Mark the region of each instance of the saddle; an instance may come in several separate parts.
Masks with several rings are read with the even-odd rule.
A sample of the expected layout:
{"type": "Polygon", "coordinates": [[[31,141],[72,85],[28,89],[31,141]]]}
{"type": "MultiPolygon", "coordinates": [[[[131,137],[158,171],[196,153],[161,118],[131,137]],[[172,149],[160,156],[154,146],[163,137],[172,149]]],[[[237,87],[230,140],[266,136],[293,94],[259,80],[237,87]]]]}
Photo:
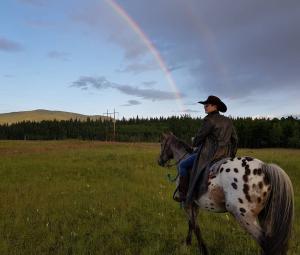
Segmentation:
{"type": "MultiPolygon", "coordinates": [[[[224,162],[229,160],[231,158],[227,157],[229,158],[223,158],[219,160],[211,162],[200,174],[198,179],[197,182],[196,188],[194,189],[194,193],[193,195],[194,199],[197,199],[205,193],[207,192],[208,188],[208,180],[217,176],[219,172],[220,167],[224,162]]],[[[179,174],[176,181],[176,188],[173,194],[173,198],[176,202],[176,198],[179,198],[179,192],[178,187],[179,189],[179,184],[178,180],[179,178],[179,174]]]]}
{"type": "Polygon", "coordinates": [[[195,190],[193,195],[195,199],[200,198],[203,194],[207,192],[208,188],[208,180],[217,176],[219,172],[220,167],[223,163],[229,159],[230,158],[223,158],[220,160],[214,161],[209,164],[207,168],[202,171],[202,173],[200,173],[195,190]]]}
{"type": "Polygon", "coordinates": [[[217,175],[217,174],[219,171],[221,165],[230,159],[230,157],[226,157],[228,158],[223,158],[219,160],[215,161],[214,161],[209,165],[208,170],[210,176],[217,175]]]}

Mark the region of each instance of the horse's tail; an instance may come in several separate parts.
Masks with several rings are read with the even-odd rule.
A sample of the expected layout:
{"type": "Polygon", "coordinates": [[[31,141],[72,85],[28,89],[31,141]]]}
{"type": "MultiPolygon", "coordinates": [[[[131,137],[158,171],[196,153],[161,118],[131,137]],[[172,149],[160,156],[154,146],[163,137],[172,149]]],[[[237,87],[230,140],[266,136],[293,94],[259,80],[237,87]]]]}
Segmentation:
{"type": "Polygon", "coordinates": [[[282,255],[287,253],[289,239],[291,235],[292,226],[294,214],[294,198],[293,187],[290,179],[286,173],[278,166],[274,164],[262,164],[262,170],[265,175],[266,181],[269,181],[271,188],[269,197],[264,209],[259,216],[260,222],[264,232],[264,236],[262,242],[262,247],[266,255],[272,254],[273,255],[282,255]]]}

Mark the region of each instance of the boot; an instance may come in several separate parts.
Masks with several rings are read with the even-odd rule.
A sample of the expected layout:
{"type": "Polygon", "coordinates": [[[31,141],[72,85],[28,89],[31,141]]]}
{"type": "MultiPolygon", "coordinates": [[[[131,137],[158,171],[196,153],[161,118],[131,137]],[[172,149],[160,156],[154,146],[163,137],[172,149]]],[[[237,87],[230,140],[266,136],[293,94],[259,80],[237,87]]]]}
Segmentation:
{"type": "Polygon", "coordinates": [[[189,180],[188,176],[180,176],[178,191],[179,189],[179,197],[175,197],[174,200],[178,202],[184,202],[186,199],[187,192],[188,190],[189,180]]]}

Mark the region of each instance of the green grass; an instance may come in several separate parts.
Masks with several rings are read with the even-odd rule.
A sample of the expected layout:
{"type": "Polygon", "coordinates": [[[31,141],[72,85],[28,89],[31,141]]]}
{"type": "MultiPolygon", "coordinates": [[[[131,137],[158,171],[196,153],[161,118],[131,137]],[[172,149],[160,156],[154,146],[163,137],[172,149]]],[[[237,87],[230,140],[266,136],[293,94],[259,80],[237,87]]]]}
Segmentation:
{"type": "MultiPolygon", "coordinates": [[[[27,141],[0,141],[0,254],[135,254],[197,254],[196,240],[191,247],[182,246],[187,230],[185,213],[171,200],[174,187],[166,178],[167,173],[175,174],[175,169],[163,169],[156,164],[159,148],[158,144],[131,144],[72,141],[31,142],[27,141]]],[[[203,211],[198,218],[204,237],[211,254],[242,255],[258,254],[258,247],[248,234],[244,232],[230,215],[209,213],[203,211]]],[[[261,150],[240,150],[237,154],[253,156],[265,161],[279,164],[290,176],[294,185],[296,213],[292,242],[289,254],[300,254],[300,223],[297,217],[300,213],[300,150],[265,149],[261,150]]]]}

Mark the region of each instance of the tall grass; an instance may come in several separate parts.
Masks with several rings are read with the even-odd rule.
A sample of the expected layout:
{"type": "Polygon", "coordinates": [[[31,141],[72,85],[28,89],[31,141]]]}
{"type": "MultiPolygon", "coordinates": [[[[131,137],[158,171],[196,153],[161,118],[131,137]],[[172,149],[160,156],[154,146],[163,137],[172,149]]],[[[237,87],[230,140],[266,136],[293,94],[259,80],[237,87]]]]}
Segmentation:
{"type": "MultiPolygon", "coordinates": [[[[197,254],[197,248],[195,240],[190,248],[182,244],[187,231],[185,214],[171,198],[174,187],[166,178],[167,173],[175,174],[175,169],[160,168],[156,163],[159,150],[158,144],[138,144],[66,141],[32,142],[26,141],[0,141],[0,254],[126,254],[197,254]]],[[[203,235],[211,254],[240,254],[246,255],[258,254],[258,247],[248,234],[244,232],[230,215],[201,212],[198,220],[202,229],[203,235]]],[[[300,223],[297,217],[300,212],[300,150],[240,150],[239,154],[257,157],[265,161],[279,164],[290,176],[294,185],[296,214],[293,237],[289,254],[300,254],[300,223]]]]}

